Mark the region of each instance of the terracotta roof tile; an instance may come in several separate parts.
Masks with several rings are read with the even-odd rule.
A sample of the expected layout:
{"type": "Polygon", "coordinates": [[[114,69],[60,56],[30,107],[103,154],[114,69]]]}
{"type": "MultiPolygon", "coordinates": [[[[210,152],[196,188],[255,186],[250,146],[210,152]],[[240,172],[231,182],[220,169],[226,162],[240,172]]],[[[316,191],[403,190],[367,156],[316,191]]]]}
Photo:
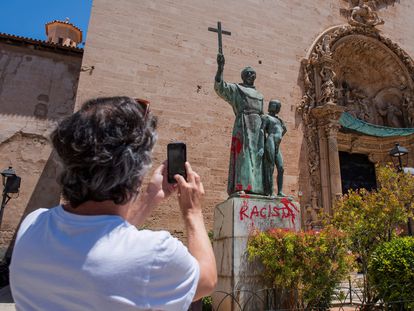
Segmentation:
{"type": "Polygon", "coordinates": [[[47,48],[57,49],[63,51],[69,51],[77,53],[83,53],[83,49],[82,48],[66,46],[64,45],[56,44],[52,42],[47,42],[47,41],[30,38],[15,35],[3,33],[0,32],[0,41],[4,41],[19,42],[29,44],[38,45],[47,48]]]}

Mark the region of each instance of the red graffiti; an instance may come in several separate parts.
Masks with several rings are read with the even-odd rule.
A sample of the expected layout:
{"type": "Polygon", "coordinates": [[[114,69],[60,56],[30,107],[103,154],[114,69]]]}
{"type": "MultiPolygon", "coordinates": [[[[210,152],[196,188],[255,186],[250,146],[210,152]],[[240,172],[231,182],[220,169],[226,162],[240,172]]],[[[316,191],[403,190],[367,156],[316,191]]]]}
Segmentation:
{"type": "Polygon", "coordinates": [[[243,203],[240,209],[240,220],[243,220],[245,217],[248,218],[250,217],[246,214],[246,212],[249,208],[247,201],[243,201],[243,203]]]}
{"type": "Polygon", "coordinates": [[[267,205],[261,207],[255,206],[249,206],[248,201],[244,201],[240,208],[239,215],[240,220],[242,221],[246,219],[252,220],[259,219],[268,219],[272,218],[287,219],[294,225],[295,225],[296,218],[299,212],[298,208],[290,201],[286,198],[283,198],[278,205],[267,204],[267,205]]]}
{"type": "Polygon", "coordinates": [[[246,198],[247,199],[251,197],[250,195],[246,194],[242,194],[241,193],[240,198],[246,198]]]}
{"type": "Polygon", "coordinates": [[[259,216],[259,214],[257,206],[253,206],[253,208],[250,214],[250,218],[257,217],[259,216]]]}
{"type": "Polygon", "coordinates": [[[298,213],[299,213],[299,211],[297,207],[289,200],[286,198],[282,198],[281,203],[283,203],[285,207],[283,210],[284,210],[284,214],[283,214],[282,218],[291,218],[292,223],[295,224],[295,220],[296,216],[295,212],[298,213]]]}
{"type": "MultiPolygon", "coordinates": [[[[239,183],[235,185],[235,190],[238,191],[250,191],[252,190],[252,186],[249,184],[245,189],[244,186],[240,183],[239,183]]],[[[251,196],[246,195],[242,195],[243,198],[248,198],[251,196]]]]}
{"type": "Polygon", "coordinates": [[[231,148],[231,152],[236,154],[237,156],[241,151],[242,147],[242,143],[240,139],[240,138],[234,136],[232,137],[231,148]]]}

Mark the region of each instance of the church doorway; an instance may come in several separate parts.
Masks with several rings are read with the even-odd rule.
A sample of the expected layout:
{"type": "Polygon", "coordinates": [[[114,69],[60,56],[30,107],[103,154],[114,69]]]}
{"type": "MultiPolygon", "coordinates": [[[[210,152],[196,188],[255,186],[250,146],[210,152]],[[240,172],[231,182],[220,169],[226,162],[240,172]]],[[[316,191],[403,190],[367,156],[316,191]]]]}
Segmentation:
{"type": "Polygon", "coordinates": [[[355,190],[357,189],[364,188],[369,191],[377,188],[376,182],[375,165],[369,160],[367,155],[354,153],[343,152],[339,152],[340,167],[342,187],[343,194],[347,193],[349,189],[355,190]]]}

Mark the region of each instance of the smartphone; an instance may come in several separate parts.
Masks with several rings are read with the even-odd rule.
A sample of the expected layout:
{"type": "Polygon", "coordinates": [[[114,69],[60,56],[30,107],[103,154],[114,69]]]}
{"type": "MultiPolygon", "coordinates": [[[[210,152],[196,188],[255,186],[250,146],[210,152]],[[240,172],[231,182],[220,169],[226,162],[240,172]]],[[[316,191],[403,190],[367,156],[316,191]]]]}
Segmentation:
{"type": "Polygon", "coordinates": [[[167,144],[167,154],[168,176],[168,183],[176,183],[176,180],[174,179],[174,175],[178,174],[182,176],[187,180],[185,164],[187,160],[186,148],[186,144],[182,142],[176,142],[167,144]]]}

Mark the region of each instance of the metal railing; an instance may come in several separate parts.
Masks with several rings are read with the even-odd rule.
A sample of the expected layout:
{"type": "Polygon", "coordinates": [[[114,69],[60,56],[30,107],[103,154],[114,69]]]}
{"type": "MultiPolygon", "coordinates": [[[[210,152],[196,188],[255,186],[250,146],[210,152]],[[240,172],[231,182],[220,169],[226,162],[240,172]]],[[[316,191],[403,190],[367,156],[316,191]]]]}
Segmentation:
{"type": "Polygon", "coordinates": [[[414,311],[414,292],[412,300],[402,300],[389,302],[385,303],[384,301],[380,300],[375,303],[365,303],[361,286],[361,277],[353,278],[341,283],[332,295],[329,303],[322,301],[313,301],[307,304],[301,301],[298,291],[291,291],[283,289],[267,288],[252,290],[248,290],[244,289],[231,292],[217,291],[213,294],[214,298],[214,306],[198,304],[197,308],[190,308],[191,311],[260,311],[286,311],[290,310],[301,311],[314,311],[333,310],[337,311],[378,310],[403,311],[408,310],[414,311]]]}

